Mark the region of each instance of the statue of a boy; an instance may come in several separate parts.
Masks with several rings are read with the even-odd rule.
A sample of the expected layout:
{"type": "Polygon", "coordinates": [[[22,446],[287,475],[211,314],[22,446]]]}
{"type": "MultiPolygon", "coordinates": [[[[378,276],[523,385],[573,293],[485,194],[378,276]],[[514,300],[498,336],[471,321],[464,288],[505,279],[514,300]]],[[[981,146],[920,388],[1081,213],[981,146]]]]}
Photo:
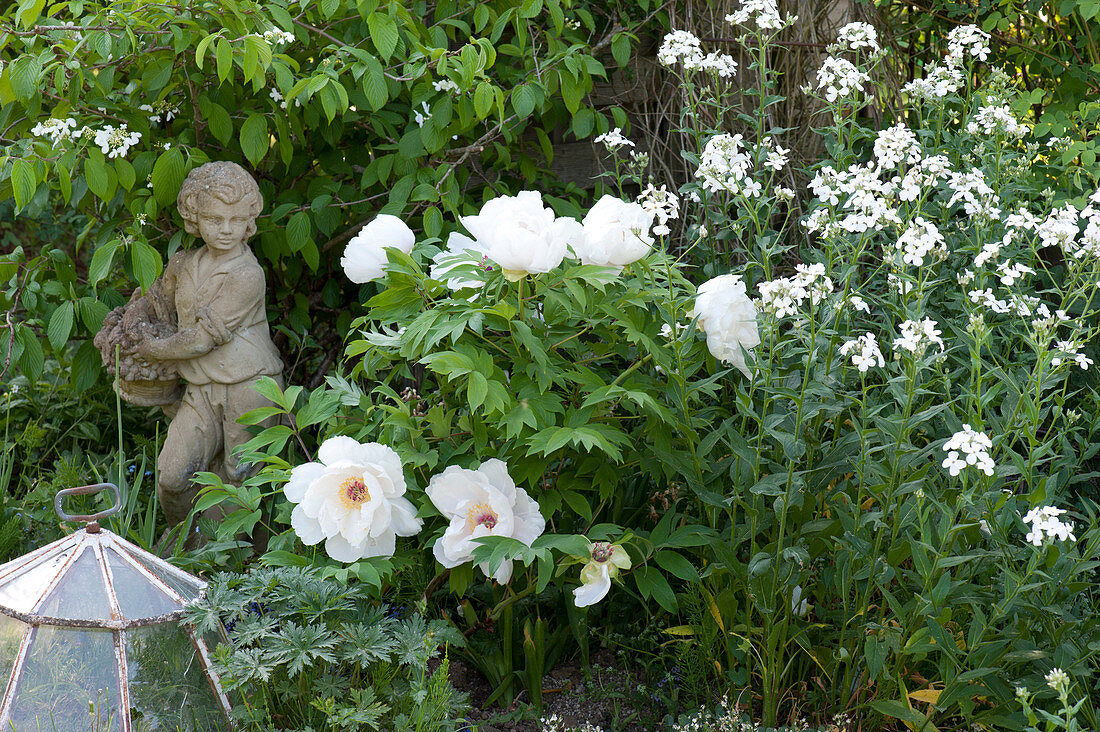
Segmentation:
{"type": "Polygon", "coordinates": [[[246,242],[254,233],[263,202],[257,183],[243,168],[232,162],[212,162],[192,170],[183,183],[176,202],[188,233],[201,237],[206,246],[176,253],[148,292],[131,300],[114,319],[120,350],[143,370],[176,372],[187,384],[180,403],[165,405],[165,410],[172,418],[159,459],[158,497],[170,528],[185,519],[192,509],[197,490],[191,479],[199,471],[210,471],[235,484],[247,476],[250,468],[233,459],[232,450],[251,436],[236,420],[244,413],[271,404],[251,387],[260,377],[269,376],[281,383],[282,362],[270,336],[265,307],[265,274],[246,242]]]}

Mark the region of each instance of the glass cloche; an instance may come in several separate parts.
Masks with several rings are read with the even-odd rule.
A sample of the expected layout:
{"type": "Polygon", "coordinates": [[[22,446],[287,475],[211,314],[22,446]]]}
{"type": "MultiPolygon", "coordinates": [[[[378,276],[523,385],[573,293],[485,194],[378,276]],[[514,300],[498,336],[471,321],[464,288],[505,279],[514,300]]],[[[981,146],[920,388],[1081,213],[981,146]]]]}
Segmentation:
{"type": "Polygon", "coordinates": [[[229,702],[210,666],[210,654],[218,638],[203,638],[182,622],[184,605],[202,596],[206,583],[100,527],[97,521],[119,510],[119,489],[112,484],[98,484],[59,491],[54,505],[63,520],[87,521],[85,528],[0,567],[0,679],[6,679],[0,709],[0,729],[42,732],[86,730],[105,732],[173,731],[200,732],[222,730],[228,727],[229,702]],[[70,516],[61,510],[66,495],[93,493],[105,489],[115,492],[115,507],[90,516],[70,516]]]}

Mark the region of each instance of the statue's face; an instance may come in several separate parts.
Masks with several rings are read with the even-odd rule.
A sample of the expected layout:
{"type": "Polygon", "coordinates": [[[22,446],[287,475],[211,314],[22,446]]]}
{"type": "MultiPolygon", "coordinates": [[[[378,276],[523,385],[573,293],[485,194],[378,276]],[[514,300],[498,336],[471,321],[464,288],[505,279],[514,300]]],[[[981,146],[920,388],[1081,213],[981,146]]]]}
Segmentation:
{"type": "Polygon", "coordinates": [[[245,243],[252,218],[247,205],[243,202],[228,204],[213,196],[206,196],[198,216],[198,224],[200,235],[210,249],[217,251],[231,251],[245,243]]]}

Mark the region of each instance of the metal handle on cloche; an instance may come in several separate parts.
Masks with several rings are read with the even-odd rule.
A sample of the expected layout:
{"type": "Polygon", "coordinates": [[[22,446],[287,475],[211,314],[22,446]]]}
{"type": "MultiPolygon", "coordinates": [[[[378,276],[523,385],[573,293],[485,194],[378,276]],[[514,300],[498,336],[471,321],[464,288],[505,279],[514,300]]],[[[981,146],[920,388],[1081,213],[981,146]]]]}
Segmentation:
{"type": "Polygon", "coordinates": [[[122,507],[121,495],[118,487],[112,483],[100,483],[63,489],[56,494],[54,504],[55,510],[62,521],[82,521],[86,522],[85,530],[89,533],[98,533],[100,529],[99,520],[118,513],[122,507]],[[64,498],[71,495],[84,495],[97,493],[107,488],[114,493],[114,506],[91,515],[70,515],[63,510],[62,505],[64,498]]]}

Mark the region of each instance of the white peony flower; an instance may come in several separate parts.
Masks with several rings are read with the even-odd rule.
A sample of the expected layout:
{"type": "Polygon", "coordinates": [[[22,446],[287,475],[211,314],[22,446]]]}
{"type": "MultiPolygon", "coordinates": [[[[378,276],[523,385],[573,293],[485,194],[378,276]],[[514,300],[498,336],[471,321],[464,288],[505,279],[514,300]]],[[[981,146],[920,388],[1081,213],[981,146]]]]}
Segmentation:
{"type": "Polygon", "coordinates": [[[593,206],[583,220],[583,234],[572,247],[582,264],[612,267],[619,269],[642,258],[648,254],[654,239],[650,233],[655,213],[636,203],[623,201],[611,195],[605,195],[593,206]]]}
{"type": "MultiPolygon", "coordinates": [[[[434,545],[434,555],[444,567],[451,568],[472,560],[477,538],[488,536],[502,536],[514,538],[529,546],[545,530],[545,521],[536,502],[521,488],[517,487],[507,472],[507,465],[499,459],[489,459],[475,470],[451,466],[431,479],[425,492],[436,507],[452,523],[434,545]]],[[[506,560],[495,568],[479,565],[483,572],[501,584],[508,583],[512,574],[512,561],[506,560]]]]}
{"type": "Polygon", "coordinates": [[[385,248],[395,248],[407,254],[411,251],[415,243],[415,236],[410,228],[398,217],[387,214],[380,214],[372,221],[364,226],[348,243],[340,263],[351,282],[362,284],[382,277],[388,263],[385,248]]]}
{"type": "Polygon", "coordinates": [[[750,349],[760,344],[761,340],[757,329],[756,308],[747,295],[744,283],[740,276],[728,274],[716,277],[702,284],[699,288],[692,315],[698,318],[698,325],[706,333],[708,349],[717,359],[732,364],[747,377],[751,377],[742,349],[750,349]]]}
{"type": "Polygon", "coordinates": [[[500,265],[506,277],[511,281],[516,281],[527,275],[549,272],[562,262],[570,245],[580,237],[582,229],[580,222],[567,217],[558,218],[550,208],[544,206],[539,191],[523,191],[515,196],[503,196],[487,201],[477,215],[461,217],[461,222],[487,254],[490,259],[500,265]]]}
{"type": "Polygon", "coordinates": [[[586,607],[600,601],[607,595],[611,586],[611,579],[617,575],[620,569],[627,570],[631,568],[631,561],[627,553],[623,548],[604,542],[590,543],[590,559],[581,570],[581,586],[573,590],[576,607],[586,607]]]}
{"type": "Polygon", "coordinates": [[[416,517],[416,508],[404,495],[406,487],[399,455],[390,447],[377,443],[362,444],[346,435],[327,439],[317,451],[318,462],[305,463],[292,469],[290,478],[283,490],[288,500],[295,504],[291,519],[292,527],[304,544],[313,545],[324,539],[326,551],[334,560],[352,562],[365,557],[394,555],[396,536],[412,536],[420,531],[423,522],[416,517]]]}

